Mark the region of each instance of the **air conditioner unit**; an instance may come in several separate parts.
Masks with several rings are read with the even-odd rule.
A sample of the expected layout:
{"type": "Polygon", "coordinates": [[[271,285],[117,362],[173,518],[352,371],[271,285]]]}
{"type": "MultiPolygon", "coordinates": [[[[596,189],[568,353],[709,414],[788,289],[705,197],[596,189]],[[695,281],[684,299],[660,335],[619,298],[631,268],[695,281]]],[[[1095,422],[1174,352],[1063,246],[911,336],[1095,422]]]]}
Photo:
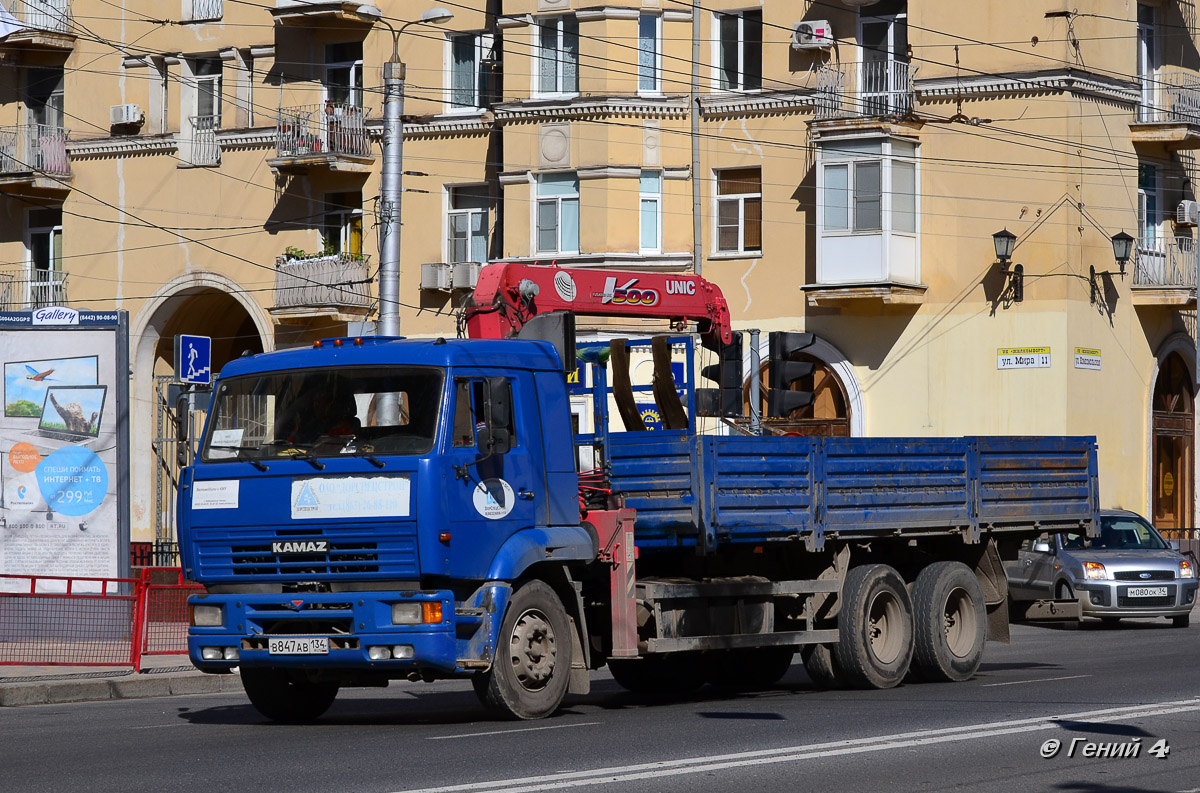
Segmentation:
{"type": "Polygon", "coordinates": [[[453,264],[453,270],[452,287],[455,289],[474,289],[478,281],[481,265],[476,262],[461,262],[453,264]]]}
{"type": "Polygon", "coordinates": [[[144,123],[145,117],[140,107],[136,104],[123,104],[119,105],[110,106],[110,126],[136,124],[144,123]]]}
{"type": "Polygon", "coordinates": [[[448,290],[451,284],[451,271],[449,263],[422,263],[420,289],[425,290],[437,290],[441,291],[448,290]]]}
{"type": "Polygon", "coordinates": [[[829,21],[819,20],[796,22],[793,27],[792,48],[798,50],[828,48],[832,46],[834,42],[832,30],[829,21]]]}
{"type": "Polygon", "coordinates": [[[1179,203],[1176,210],[1176,224],[1181,225],[1194,226],[1200,223],[1200,202],[1188,200],[1184,200],[1179,203]]]}

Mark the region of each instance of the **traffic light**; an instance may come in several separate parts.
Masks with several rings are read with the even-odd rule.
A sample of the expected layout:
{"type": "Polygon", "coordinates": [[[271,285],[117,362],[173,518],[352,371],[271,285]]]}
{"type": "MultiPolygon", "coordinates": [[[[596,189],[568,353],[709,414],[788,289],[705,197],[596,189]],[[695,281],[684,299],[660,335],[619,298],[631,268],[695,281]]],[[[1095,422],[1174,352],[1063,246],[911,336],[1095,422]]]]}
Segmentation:
{"type": "Polygon", "coordinates": [[[815,366],[811,363],[790,360],[793,353],[811,346],[815,340],[813,334],[796,332],[770,332],[769,337],[768,385],[767,398],[767,416],[777,418],[786,418],[795,410],[808,406],[813,402],[814,396],[812,392],[789,390],[794,382],[812,374],[815,366]]]}
{"type": "Polygon", "coordinates": [[[732,332],[730,344],[723,344],[715,334],[706,335],[702,342],[704,347],[717,353],[717,363],[701,368],[701,376],[717,383],[718,388],[696,388],[697,412],[698,416],[736,418],[744,417],[744,405],[742,395],[743,370],[742,363],[742,332],[732,332]]]}

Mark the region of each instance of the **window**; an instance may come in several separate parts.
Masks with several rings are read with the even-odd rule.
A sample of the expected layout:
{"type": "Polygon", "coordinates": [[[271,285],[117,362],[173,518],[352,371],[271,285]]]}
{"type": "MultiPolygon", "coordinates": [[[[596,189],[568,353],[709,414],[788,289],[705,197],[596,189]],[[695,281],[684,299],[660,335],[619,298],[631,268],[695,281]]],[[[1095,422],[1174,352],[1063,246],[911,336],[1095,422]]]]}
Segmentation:
{"type": "MultiPolygon", "coordinates": [[[[481,379],[455,378],[455,401],[452,436],[452,446],[456,448],[473,448],[477,446],[476,432],[485,421],[485,407],[487,400],[485,382],[481,379]]],[[[488,382],[493,389],[500,389],[498,393],[493,390],[493,397],[497,400],[512,405],[512,393],[511,382],[502,378],[489,378],[488,382]]],[[[494,428],[508,432],[512,447],[518,445],[514,429],[513,411],[510,409],[507,422],[494,428]]]]}
{"type": "Polygon", "coordinates": [[[639,19],[639,30],[638,91],[642,93],[661,93],[661,74],[662,16],[654,14],[640,14],[639,19]]]}
{"type": "Polygon", "coordinates": [[[221,94],[222,62],[218,59],[209,58],[195,61],[193,73],[196,84],[196,117],[217,119],[212,127],[219,127],[219,119],[221,112],[221,94]]]}
{"type": "Polygon", "coordinates": [[[823,232],[878,233],[884,230],[914,234],[917,229],[917,202],[915,148],[912,144],[893,141],[887,144],[892,156],[885,156],[883,140],[873,140],[840,142],[822,149],[823,202],[822,225],[823,232]],[[885,194],[890,195],[891,224],[885,224],[885,194]]]}
{"type": "Polygon", "coordinates": [[[1159,228],[1162,221],[1159,209],[1158,167],[1154,165],[1142,163],[1138,169],[1138,207],[1139,249],[1149,252],[1158,251],[1159,228]]]}
{"type": "Polygon", "coordinates": [[[60,68],[29,68],[27,72],[26,93],[26,103],[30,122],[37,125],[59,128],[64,127],[64,69],[60,68]]]}
{"type": "Polygon", "coordinates": [[[579,183],[575,172],[544,174],[538,177],[535,225],[535,249],[537,253],[577,253],[579,249],[579,183]]]}
{"type": "Polygon", "coordinates": [[[448,39],[450,56],[448,112],[486,108],[492,99],[491,80],[491,65],[492,35],[468,33],[450,35],[448,39]]]}
{"type": "Polygon", "coordinates": [[[717,15],[718,41],[719,87],[728,90],[759,90],[762,86],[762,11],[756,10],[737,13],[717,15]]]}
{"type": "Polygon", "coordinates": [[[866,116],[901,114],[911,109],[910,76],[908,67],[907,4],[904,0],[887,0],[861,11],[859,41],[862,48],[861,81],[861,112],[866,116]]]}
{"type": "Polygon", "coordinates": [[[567,15],[538,20],[537,52],[536,93],[542,95],[575,94],[579,93],[579,34],[578,21],[574,15],[567,15]]]}
{"type": "Polygon", "coordinates": [[[449,208],[447,220],[447,254],[449,263],[472,262],[487,263],[488,217],[490,202],[488,186],[466,186],[449,188],[449,208]]]}
{"type": "Polygon", "coordinates": [[[762,215],[761,168],[744,168],[718,171],[716,175],[717,185],[717,253],[761,252],[761,221],[762,215]]]}
{"type": "Polygon", "coordinates": [[[662,172],[655,170],[642,170],[640,180],[640,252],[661,252],[662,188],[662,172]]]}
{"type": "Polygon", "coordinates": [[[322,233],[323,255],[342,254],[361,259],[363,248],[363,217],[361,193],[354,192],[328,193],[325,199],[325,213],[322,233]]]}
{"type": "Polygon", "coordinates": [[[37,209],[28,211],[29,233],[28,245],[29,265],[29,301],[32,308],[64,303],[62,267],[62,235],[62,211],[58,209],[37,209]]]}
{"type": "Polygon", "coordinates": [[[363,105],[363,49],[361,41],[327,45],[325,61],[325,100],[336,105],[347,105],[362,109],[363,105]]]}
{"type": "Polygon", "coordinates": [[[1138,113],[1138,121],[1153,121],[1156,102],[1155,81],[1156,62],[1154,34],[1155,24],[1155,10],[1152,6],[1137,4],[1137,42],[1136,65],[1141,97],[1138,113]]]}

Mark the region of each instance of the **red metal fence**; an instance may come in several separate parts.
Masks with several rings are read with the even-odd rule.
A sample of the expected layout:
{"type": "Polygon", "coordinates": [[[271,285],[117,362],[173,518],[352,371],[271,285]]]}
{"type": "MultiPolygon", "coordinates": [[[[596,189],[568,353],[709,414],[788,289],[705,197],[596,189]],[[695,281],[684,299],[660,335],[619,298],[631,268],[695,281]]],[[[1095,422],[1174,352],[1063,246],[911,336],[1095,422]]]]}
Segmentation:
{"type": "Polygon", "coordinates": [[[179,569],[146,568],[140,578],[84,578],[49,576],[0,575],[0,665],[140,666],[141,656],[153,654],[185,654],[188,619],[185,598],[203,587],[184,580],[179,569]]]}

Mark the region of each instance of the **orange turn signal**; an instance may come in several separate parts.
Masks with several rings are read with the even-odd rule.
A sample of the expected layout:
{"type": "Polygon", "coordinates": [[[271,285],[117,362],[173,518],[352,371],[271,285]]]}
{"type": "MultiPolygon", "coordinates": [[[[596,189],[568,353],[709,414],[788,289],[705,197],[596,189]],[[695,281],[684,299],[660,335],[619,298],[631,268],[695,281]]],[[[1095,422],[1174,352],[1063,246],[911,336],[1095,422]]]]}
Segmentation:
{"type": "Polygon", "coordinates": [[[422,609],[423,623],[429,624],[442,623],[442,603],[439,601],[426,601],[422,603],[422,609]]]}

